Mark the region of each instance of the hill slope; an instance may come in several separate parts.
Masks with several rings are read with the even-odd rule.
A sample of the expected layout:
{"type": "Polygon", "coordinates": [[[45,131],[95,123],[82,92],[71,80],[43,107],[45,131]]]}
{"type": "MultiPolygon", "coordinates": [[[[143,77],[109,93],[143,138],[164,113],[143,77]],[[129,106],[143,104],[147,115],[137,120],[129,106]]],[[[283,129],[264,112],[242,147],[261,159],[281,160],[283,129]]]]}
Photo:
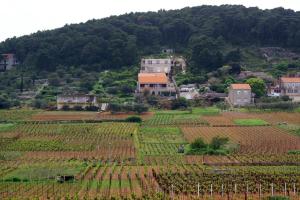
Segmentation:
{"type": "Polygon", "coordinates": [[[69,25],[53,30],[41,32],[22,37],[9,39],[0,44],[0,53],[9,52],[15,52],[24,64],[39,70],[55,71],[59,65],[68,66],[79,66],[83,69],[100,71],[104,69],[118,69],[124,66],[130,66],[137,63],[139,56],[158,52],[163,47],[175,48],[177,52],[187,54],[190,60],[198,63],[197,67],[204,67],[214,65],[219,66],[225,60],[224,56],[229,47],[256,46],[277,46],[298,49],[300,45],[300,13],[280,8],[269,10],[261,10],[257,8],[246,8],[242,6],[235,6],[225,5],[223,6],[202,6],[178,10],[141,13],[132,13],[120,16],[115,16],[99,20],[92,20],[85,23],[69,25]],[[203,57],[217,57],[224,60],[218,60],[209,62],[203,61],[203,57]]]}
{"type": "MultiPolygon", "coordinates": [[[[285,74],[288,67],[299,69],[300,63],[298,59],[296,64],[291,64],[290,60],[283,65],[279,65],[279,70],[273,66],[273,59],[280,60],[278,49],[267,48],[261,54],[261,47],[274,46],[279,48],[283,55],[295,55],[290,50],[297,52],[300,48],[300,13],[280,8],[269,10],[261,10],[257,8],[246,8],[242,6],[202,6],[177,10],[141,13],[131,13],[119,16],[114,16],[99,20],[91,20],[85,23],[69,25],[53,30],[38,32],[31,35],[9,39],[4,42],[0,43],[0,53],[15,53],[22,64],[16,69],[0,74],[0,108],[19,104],[19,99],[25,94],[34,94],[24,101],[39,108],[51,104],[55,105],[55,95],[68,91],[86,93],[92,92],[102,98],[115,99],[116,94],[123,102],[132,101],[136,77],[139,67],[139,60],[141,56],[160,53],[162,48],[174,48],[176,53],[184,55],[188,60],[188,74],[176,77],[178,83],[205,83],[209,77],[207,72],[214,71],[227,64],[233,64],[250,69],[263,69],[275,75],[285,74]],[[36,79],[49,79],[49,86],[38,86],[36,79]],[[261,55],[268,55],[267,59],[261,55]],[[107,74],[105,70],[111,70],[107,74]]],[[[224,85],[228,77],[224,75],[216,84],[218,91],[224,91],[224,85]]],[[[220,78],[220,73],[216,73],[211,75],[220,78]]]]}

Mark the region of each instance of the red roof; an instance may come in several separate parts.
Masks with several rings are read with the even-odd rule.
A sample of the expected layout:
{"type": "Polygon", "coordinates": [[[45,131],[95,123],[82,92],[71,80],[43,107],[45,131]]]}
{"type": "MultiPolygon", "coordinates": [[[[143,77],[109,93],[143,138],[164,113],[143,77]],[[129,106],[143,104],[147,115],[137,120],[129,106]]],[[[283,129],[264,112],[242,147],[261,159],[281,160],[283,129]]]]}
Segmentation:
{"type": "Polygon", "coordinates": [[[141,84],[153,83],[162,84],[166,84],[168,83],[168,79],[165,73],[139,73],[138,78],[138,82],[141,84]]]}
{"type": "Polygon", "coordinates": [[[231,84],[231,88],[237,90],[251,90],[251,88],[249,84],[231,84]]]}
{"type": "Polygon", "coordinates": [[[300,77],[282,77],[281,80],[281,82],[288,83],[300,83],[300,77]]]}

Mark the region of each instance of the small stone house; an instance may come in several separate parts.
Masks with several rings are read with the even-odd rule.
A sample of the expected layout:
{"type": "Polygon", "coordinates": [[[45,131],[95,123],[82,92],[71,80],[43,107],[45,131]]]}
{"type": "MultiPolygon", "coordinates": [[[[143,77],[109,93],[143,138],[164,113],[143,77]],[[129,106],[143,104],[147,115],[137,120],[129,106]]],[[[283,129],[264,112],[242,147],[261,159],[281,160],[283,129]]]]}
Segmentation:
{"type": "Polygon", "coordinates": [[[73,108],[77,106],[79,106],[83,108],[83,109],[89,106],[98,106],[97,100],[96,96],[92,95],[59,95],[61,96],[57,96],[57,109],[60,110],[65,106],[68,106],[69,108],[73,108]]]}
{"type": "Polygon", "coordinates": [[[300,100],[300,77],[281,77],[280,80],[280,84],[279,82],[281,94],[282,96],[284,95],[289,96],[289,98],[296,102],[299,102],[300,100]]]}
{"type": "Polygon", "coordinates": [[[251,104],[252,101],[252,97],[251,88],[249,84],[231,84],[229,88],[229,90],[228,99],[231,105],[236,106],[243,106],[251,104]]]}
{"type": "Polygon", "coordinates": [[[174,84],[170,82],[168,78],[165,73],[139,73],[138,77],[138,81],[137,88],[138,93],[142,93],[146,91],[146,90],[152,95],[168,96],[172,96],[176,95],[176,90],[174,84]]]}
{"type": "Polygon", "coordinates": [[[13,67],[19,64],[16,58],[15,54],[8,53],[10,54],[1,54],[0,57],[0,71],[4,71],[12,69],[13,67]]]}

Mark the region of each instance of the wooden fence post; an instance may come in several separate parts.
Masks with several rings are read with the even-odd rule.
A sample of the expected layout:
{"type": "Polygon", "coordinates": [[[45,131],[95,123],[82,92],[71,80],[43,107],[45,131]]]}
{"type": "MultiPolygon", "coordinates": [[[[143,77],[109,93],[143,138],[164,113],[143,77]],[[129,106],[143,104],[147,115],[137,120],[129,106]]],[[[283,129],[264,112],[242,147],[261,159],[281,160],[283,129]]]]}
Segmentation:
{"type": "Polygon", "coordinates": [[[222,183],[221,188],[221,195],[223,198],[223,191],[224,185],[222,183]]]}
{"type": "Polygon", "coordinates": [[[262,194],[262,187],[260,183],[259,185],[259,198],[261,198],[262,194]]]}
{"type": "Polygon", "coordinates": [[[197,194],[199,198],[200,195],[200,184],[198,182],[197,189],[197,194]]]}
{"type": "Polygon", "coordinates": [[[287,185],[288,184],[284,183],[284,196],[287,196],[287,185]]]}
{"type": "Polygon", "coordinates": [[[235,184],[234,187],[234,192],[236,195],[237,191],[237,184],[235,184]]]}

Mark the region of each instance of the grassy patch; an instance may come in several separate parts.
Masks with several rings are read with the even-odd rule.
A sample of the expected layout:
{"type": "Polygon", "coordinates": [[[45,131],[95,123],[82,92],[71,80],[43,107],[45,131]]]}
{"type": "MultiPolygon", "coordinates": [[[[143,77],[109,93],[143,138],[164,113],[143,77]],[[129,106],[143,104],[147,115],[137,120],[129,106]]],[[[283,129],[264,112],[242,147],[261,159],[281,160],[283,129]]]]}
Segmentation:
{"type": "Polygon", "coordinates": [[[300,136],[300,125],[288,124],[283,124],[279,125],[279,127],[286,130],[295,135],[300,136]]]}
{"type": "Polygon", "coordinates": [[[35,165],[34,166],[30,165],[26,165],[22,166],[3,177],[3,179],[8,181],[11,180],[15,179],[24,180],[41,180],[50,178],[54,179],[56,175],[75,175],[79,173],[79,172],[83,170],[84,166],[79,164],[80,163],[74,163],[71,165],[63,165],[65,164],[59,165],[60,164],[55,165],[51,164],[47,164],[35,165]]]}
{"type": "Polygon", "coordinates": [[[238,119],[234,120],[234,122],[236,125],[247,126],[256,126],[267,125],[269,124],[265,121],[260,119],[238,119]]]}
{"type": "Polygon", "coordinates": [[[57,141],[53,140],[52,141],[48,140],[29,140],[25,139],[27,140],[18,140],[14,142],[13,142],[6,146],[6,150],[13,151],[63,151],[82,150],[88,150],[92,149],[90,146],[86,145],[86,146],[67,143],[61,141],[57,141]]]}
{"type": "Polygon", "coordinates": [[[141,128],[139,134],[140,141],[146,143],[185,143],[186,141],[184,139],[182,134],[181,133],[179,128],[175,127],[147,127],[147,126],[141,128]]]}
{"type": "Polygon", "coordinates": [[[186,113],[184,114],[160,114],[156,113],[153,117],[149,119],[144,122],[145,125],[185,125],[183,124],[188,125],[207,124],[207,122],[205,120],[201,119],[201,115],[197,114],[186,113]]]}
{"type": "Polygon", "coordinates": [[[183,144],[187,143],[184,138],[179,128],[175,127],[151,127],[145,126],[147,127],[141,127],[138,136],[139,136],[140,146],[140,152],[144,155],[176,155],[178,150],[178,147],[183,144]]]}
{"type": "Polygon", "coordinates": [[[0,160],[13,160],[18,158],[22,156],[22,153],[20,152],[0,152],[0,160]]]}
{"type": "Polygon", "coordinates": [[[215,107],[210,107],[204,108],[196,107],[198,108],[193,108],[192,111],[193,114],[206,115],[217,115],[221,112],[220,111],[219,109],[215,107]]]}
{"type": "Polygon", "coordinates": [[[12,130],[15,126],[15,124],[11,123],[7,123],[3,124],[0,124],[0,132],[4,132],[12,130]]]}
{"type": "Polygon", "coordinates": [[[42,111],[39,110],[0,110],[0,121],[19,121],[31,119],[31,118],[33,115],[38,113],[42,111]]]}

